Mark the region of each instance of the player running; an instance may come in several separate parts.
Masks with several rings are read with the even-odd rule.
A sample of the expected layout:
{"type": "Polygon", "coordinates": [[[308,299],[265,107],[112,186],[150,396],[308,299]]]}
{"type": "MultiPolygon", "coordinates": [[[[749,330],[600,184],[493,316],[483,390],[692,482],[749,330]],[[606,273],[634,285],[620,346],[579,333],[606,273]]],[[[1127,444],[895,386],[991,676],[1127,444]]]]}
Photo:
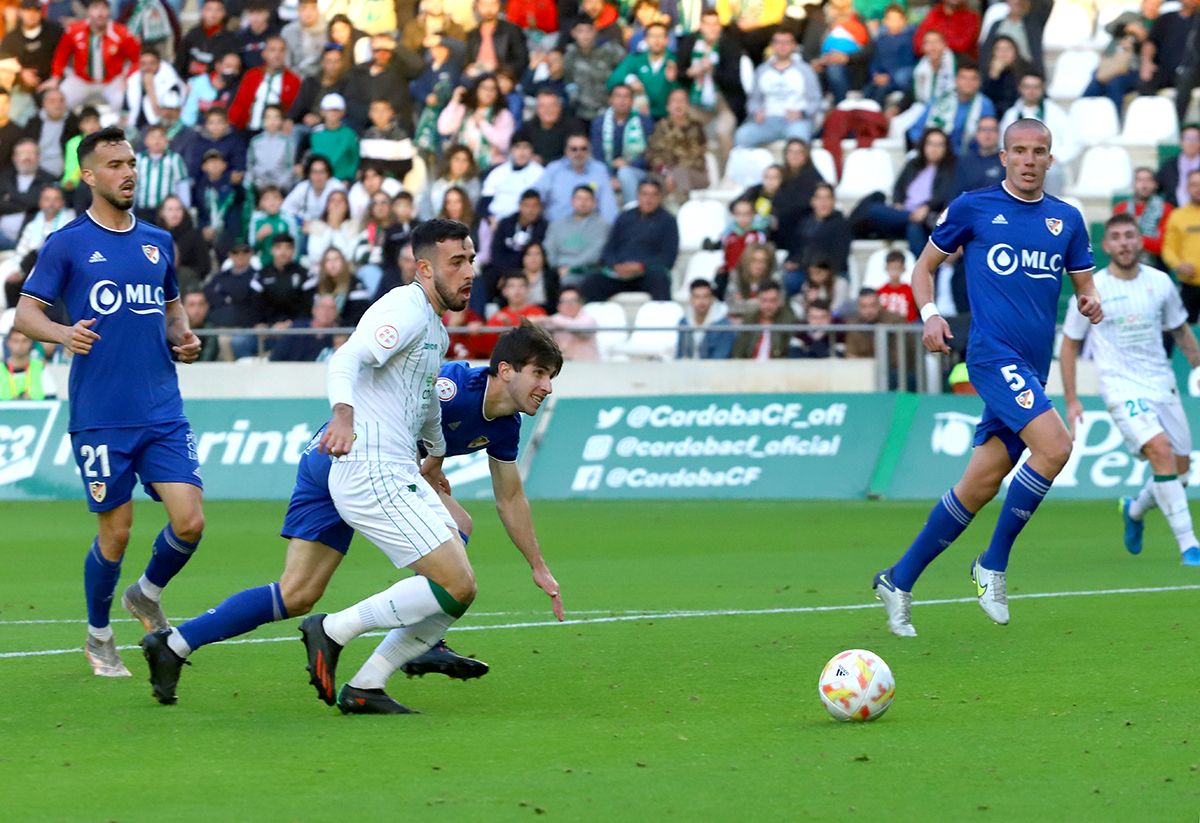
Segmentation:
{"type": "Polygon", "coordinates": [[[1101,303],[1090,278],[1094,265],[1086,226],[1076,208],[1044,193],[1044,178],[1052,162],[1050,130],[1038,120],[1021,118],[1005,130],[1001,158],[1006,178],[998,185],[960,195],[947,207],[915,266],[912,285],[924,324],[924,344],[929,351],[948,353],[949,327],[933,303],[933,273],[958,247],[964,247],[968,292],[973,310],[967,357],[971,381],[986,404],[974,438],[975,448],[962,478],[934,507],[923,529],[897,563],[874,576],[873,589],[886,608],[890,632],[902,637],[917,635],[911,623],[912,588],[925,568],[966,529],[976,513],[994,497],[1026,447],[1032,453],[1014,476],[988,548],[971,563],[971,574],[982,609],[995,623],[1009,623],[1005,575],[1013,542],[1038,507],[1071,453],[1072,439],[1045,392],[1054,339],[1061,277],[1064,271],[1071,277],[1081,314],[1094,324],[1102,319],[1101,303]]]}
{"type": "MultiPolygon", "coordinates": [[[[473,368],[461,362],[443,364],[434,387],[442,407],[442,427],[449,456],[487,450],[497,508],[511,539],[529,562],[535,583],[551,597],[557,618],[564,617],[559,587],[543,559],[517,465],[521,414],[536,415],[562,365],[562,354],[548,333],[527,323],[499,337],[489,366],[473,368]]],[[[351,543],[354,530],[341,519],[330,495],[328,480],[332,460],[317,447],[325,432],[322,427],[303,454],[281,534],[289,539],[285,571],[278,582],[238,592],[211,610],[172,629],[146,635],[142,644],[156,698],[163,703],[175,703],[177,683],[183,662],[199,647],[246,633],[266,623],[307,614],[322,595],[351,543]]],[[[429,651],[402,665],[408,675],[438,673],[463,680],[483,676],[489,669],[485,663],[458,655],[440,640],[429,651]]],[[[440,494],[466,544],[472,529],[470,516],[449,496],[447,484],[440,494]]],[[[440,480],[441,458],[426,458],[427,472],[440,480]]],[[[367,711],[378,707],[376,700],[355,706],[367,711]]]]}
{"type": "Polygon", "coordinates": [[[116,649],[109,616],[133,520],[132,495],[137,478],[152,498],[164,503],[170,521],[156,537],[151,558],[141,578],[125,590],[121,602],[150,631],[169,626],[159,602],[162,591],[196,551],[203,529],[202,484],[195,440],[184,412],[173,359],[191,364],[202,350],[179,300],[172,236],[158,227],[137,221],[131,211],[137,179],[134,153],[122,130],[113,126],[84,137],[77,149],[82,179],[92,190],[91,208],[48,238],[18,302],[14,327],[36,340],[61,344],[73,353],[69,382],[69,432],[90,508],[98,517],[98,532],[85,558],[84,581],[88,618],[86,654],[95,676],[130,676],[116,649]],[[45,315],[50,305],[62,299],[75,325],[60,325],[45,315]]]}
{"type": "MultiPolygon", "coordinates": [[[[1092,330],[1092,350],[1098,373],[1100,391],[1108,411],[1130,450],[1149,461],[1154,473],[1135,498],[1122,498],[1125,548],[1134,555],[1141,553],[1145,513],[1157,505],[1163,512],[1177,541],[1183,565],[1200,567],[1200,554],[1183,481],[1189,471],[1192,439],[1171,366],[1162,342],[1162,331],[1169,330],[1194,370],[1200,366],[1200,350],[1175,283],[1166,272],[1138,263],[1143,244],[1137,220],[1128,213],[1114,215],[1106,223],[1102,247],[1111,258],[1109,266],[1095,274],[1095,285],[1106,310],[1105,319],[1092,330]]],[[[1072,429],[1084,412],[1077,396],[1076,365],[1081,346],[1089,331],[1087,320],[1073,306],[1065,319],[1060,357],[1068,421],[1072,429]]]]}

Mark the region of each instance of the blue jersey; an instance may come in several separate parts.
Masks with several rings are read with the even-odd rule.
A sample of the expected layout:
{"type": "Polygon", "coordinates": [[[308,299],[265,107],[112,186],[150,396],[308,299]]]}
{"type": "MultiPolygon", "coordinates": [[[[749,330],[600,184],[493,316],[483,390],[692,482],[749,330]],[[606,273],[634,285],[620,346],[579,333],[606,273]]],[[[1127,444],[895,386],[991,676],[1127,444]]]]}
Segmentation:
{"type": "Polygon", "coordinates": [[[518,454],[521,423],[518,413],[494,419],[486,418],[483,407],[489,377],[487,367],[471,367],[465,362],[450,362],[441,367],[436,384],[437,395],[441,403],[442,428],[446,443],[448,456],[468,454],[485,448],[489,456],[502,462],[515,462],[518,454]]]}
{"type": "Polygon", "coordinates": [[[968,294],[972,312],[967,364],[1022,361],[1028,364],[1043,383],[1048,379],[1063,272],[1084,273],[1095,268],[1087,228],[1076,208],[1048,195],[1032,203],[1011,195],[1002,183],[981,190],[965,193],[954,199],[940,219],[930,239],[937,248],[948,255],[963,246],[968,294]]]}
{"type": "Polygon", "coordinates": [[[174,250],[172,236],[158,227],[136,220],[130,229],[120,233],[100,226],[86,212],[47,238],[22,293],[49,305],[62,298],[73,321],[96,318],[92,330],[100,336],[89,354],[72,358],[69,382],[70,430],[135,427],[183,419],[183,406],[165,327],[165,304],[179,298],[173,258],[174,250]]]}

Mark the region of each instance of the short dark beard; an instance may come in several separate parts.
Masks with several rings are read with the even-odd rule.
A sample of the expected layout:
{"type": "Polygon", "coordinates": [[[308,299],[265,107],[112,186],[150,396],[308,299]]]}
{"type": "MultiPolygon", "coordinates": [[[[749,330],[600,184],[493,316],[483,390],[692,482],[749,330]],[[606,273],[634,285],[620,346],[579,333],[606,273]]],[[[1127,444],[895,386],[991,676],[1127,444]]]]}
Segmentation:
{"type": "Polygon", "coordinates": [[[457,312],[463,310],[468,305],[468,300],[459,298],[457,292],[447,290],[439,278],[435,275],[433,279],[434,290],[443,305],[444,310],[457,312]]]}
{"type": "Polygon", "coordinates": [[[119,194],[102,191],[96,190],[104,200],[117,209],[124,211],[128,211],[133,207],[134,197],[122,198],[119,194]]]}

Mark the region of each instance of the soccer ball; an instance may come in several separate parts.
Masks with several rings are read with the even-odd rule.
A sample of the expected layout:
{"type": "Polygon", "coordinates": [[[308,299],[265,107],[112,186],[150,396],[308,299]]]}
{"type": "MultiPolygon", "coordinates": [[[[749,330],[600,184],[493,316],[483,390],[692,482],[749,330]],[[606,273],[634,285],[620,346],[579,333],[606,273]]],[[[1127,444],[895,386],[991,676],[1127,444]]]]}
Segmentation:
{"type": "Polygon", "coordinates": [[[830,715],[840,721],[870,721],[878,718],[891,706],[895,693],[895,680],[889,667],[879,656],[867,650],[851,649],[834,656],[824,667],[819,680],[819,695],[830,715]]]}

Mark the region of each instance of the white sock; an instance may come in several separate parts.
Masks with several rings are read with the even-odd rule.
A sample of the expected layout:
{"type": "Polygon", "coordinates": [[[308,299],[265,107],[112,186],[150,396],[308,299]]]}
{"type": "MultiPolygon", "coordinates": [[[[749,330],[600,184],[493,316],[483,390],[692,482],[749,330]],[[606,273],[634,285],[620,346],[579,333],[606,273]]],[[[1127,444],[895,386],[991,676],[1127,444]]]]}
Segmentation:
{"type": "Polygon", "coordinates": [[[111,626],[107,626],[100,628],[94,627],[89,624],[88,627],[88,634],[93,637],[102,642],[112,639],[113,633],[111,626]]]}
{"type": "Polygon", "coordinates": [[[428,580],[422,576],[413,576],[400,581],[384,591],[371,596],[344,610],[326,616],[323,623],[324,632],[338,644],[344,646],[356,637],[371,629],[411,627],[436,614],[445,614],[435,596],[428,580]]]}
{"type": "Polygon", "coordinates": [[[457,619],[441,612],[414,626],[392,629],[348,684],[355,688],[368,689],[383,689],[389,679],[402,665],[426,652],[457,619]]]}
{"type": "Polygon", "coordinates": [[[1147,512],[1158,505],[1154,495],[1154,481],[1152,476],[1146,482],[1139,492],[1137,496],[1130,505],[1129,514],[1132,519],[1137,520],[1142,520],[1147,512]]]}
{"type": "Polygon", "coordinates": [[[1182,552],[1198,544],[1194,531],[1186,494],[1183,485],[1176,476],[1166,480],[1154,480],[1154,494],[1159,506],[1163,512],[1182,552]]]}
{"type": "Polygon", "coordinates": [[[167,642],[168,646],[179,656],[186,659],[190,654],[192,650],[178,629],[173,627],[168,635],[167,642]]]}
{"type": "Polygon", "coordinates": [[[144,595],[148,598],[156,602],[160,601],[161,595],[163,588],[154,584],[148,580],[144,573],[138,580],[139,586],[144,595]]]}

